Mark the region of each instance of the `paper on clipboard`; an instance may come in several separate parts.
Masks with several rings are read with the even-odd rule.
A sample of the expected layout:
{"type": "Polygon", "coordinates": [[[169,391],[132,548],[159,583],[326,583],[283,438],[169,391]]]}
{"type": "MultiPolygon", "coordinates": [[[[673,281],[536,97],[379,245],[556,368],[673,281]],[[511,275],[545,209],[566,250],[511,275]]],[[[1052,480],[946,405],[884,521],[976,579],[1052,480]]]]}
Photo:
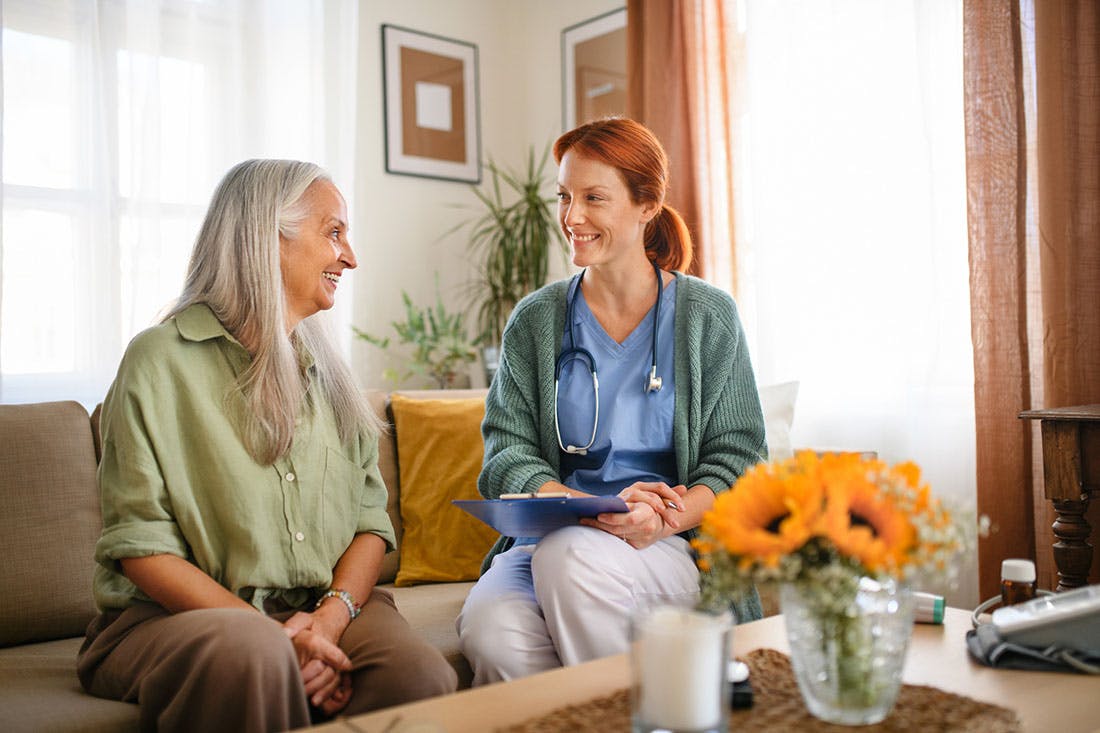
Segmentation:
{"type": "Polygon", "coordinates": [[[492,527],[503,535],[511,537],[541,537],[561,527],[576,525],[580,518],[593,517],[602,513],[617,513],[629,511],[625,502],[617,496],[571,497],[538,497],[519,499],[473,500],[452,500],[452,503],[492,527]]]}

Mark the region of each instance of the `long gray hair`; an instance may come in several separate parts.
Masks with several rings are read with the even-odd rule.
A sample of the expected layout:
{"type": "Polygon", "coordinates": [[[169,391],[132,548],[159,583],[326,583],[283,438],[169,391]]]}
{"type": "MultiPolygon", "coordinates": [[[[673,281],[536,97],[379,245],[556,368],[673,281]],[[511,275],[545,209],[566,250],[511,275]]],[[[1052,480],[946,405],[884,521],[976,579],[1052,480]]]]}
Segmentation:
{"type": "Polygon", "coordinates": [[[324,170],[309,162],[255,159],[239,163],[228,172],[216,188],[192,253],[183,291],[163,320],[168,320],[194,303],[205,303],[227,329],[252,355],[251,363],[236,385],[246,407],[240,429],[246,449],[259,463],[270,464],[288,452],[293,442],[295,423],[306,402],[310,381],[303,375],[299,354],[304,351],[313,357],[320,394],[311,398],[332,405],[341,439],[349,444],[363,431],[375,432],[377,425],[348,368],[317,316],[303,319],[288,337],[286,327],[286,305],[280,263],[280,235],[293,238],[309,212],[302,195],[315,180],[332,180],[324,170]]]}

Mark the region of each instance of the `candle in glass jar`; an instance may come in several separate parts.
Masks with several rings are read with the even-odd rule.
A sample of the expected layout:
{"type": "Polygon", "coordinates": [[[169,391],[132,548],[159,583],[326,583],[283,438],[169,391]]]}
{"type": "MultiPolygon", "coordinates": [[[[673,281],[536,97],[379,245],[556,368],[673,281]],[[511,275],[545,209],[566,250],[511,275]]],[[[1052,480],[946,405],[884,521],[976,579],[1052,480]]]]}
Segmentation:
{"type": "Polygon", "coordinates": [[[648,730],[697,731],[724,728],[727,711],[725,690],[731,620],[729,614],[712,615],[681,608],[666,606],[640,613],[635,623],[634,660],[636,686],[634,712],[636,729],[648,730]]]}

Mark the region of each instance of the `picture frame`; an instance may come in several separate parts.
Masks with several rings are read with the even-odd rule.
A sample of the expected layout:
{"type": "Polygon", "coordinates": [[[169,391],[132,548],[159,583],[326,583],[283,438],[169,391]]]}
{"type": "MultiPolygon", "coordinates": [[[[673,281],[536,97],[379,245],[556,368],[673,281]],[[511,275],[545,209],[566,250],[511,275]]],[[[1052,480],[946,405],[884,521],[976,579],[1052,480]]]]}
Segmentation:
{"type": "Polygon", "coordinates": [[[626,25],[627,11],[625,6],[566,28],[562,32],[561,44],[562,62],[562,122],[564,132],[590,120],[615,114],[626,115],[626,25]]]}
{"type": "Polygon", "coordinates": [[[381,27],[383,64],[383,97],[385,140],[385,170],[390,173],[478,184],[481,179],[481,142],[480,138],[478,49],[475,44],[412,30],[384,23],[381,27]]]}

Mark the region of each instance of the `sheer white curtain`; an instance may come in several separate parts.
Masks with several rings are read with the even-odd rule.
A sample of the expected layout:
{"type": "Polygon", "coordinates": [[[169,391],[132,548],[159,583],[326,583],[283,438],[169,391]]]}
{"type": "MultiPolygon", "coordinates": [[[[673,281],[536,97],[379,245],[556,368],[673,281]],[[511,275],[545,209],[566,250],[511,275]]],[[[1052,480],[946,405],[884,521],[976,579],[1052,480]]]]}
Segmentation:
{"type": "MultiPolygon", "coordinates": [[[[103,398],[128,339],[151,323],[179,292],[193,240],[214,186],[229,166],[251,157],[299,158],[319,163],[332,173],[348,201],[352,201],[356,98],[357,8],[354,0],[65,0],[3,0],[3,227],[0,242],[0,402],[76,399],[90,407],[103,398]]],[[[346,310],[334,316],[347,324],[346,310]]]]}
{"type": "MultiPolygon", "coordinates": [[[[739,24],[744,45],[741,134],[737,149],[738,297],[760,382],[801,381],[792,437],[795,446],[875,450],[887,461],[918,461],[936,492],[972,507],[975,501],[975,450],[972,349],[970,340],[963,112],[961,0],[931,2],[843,0],[819,3],[800,0],[741,0],[739,24]]],[[[955,602],[972,606],[976,601],[976,570],[968,567],[955,602]]]]}

